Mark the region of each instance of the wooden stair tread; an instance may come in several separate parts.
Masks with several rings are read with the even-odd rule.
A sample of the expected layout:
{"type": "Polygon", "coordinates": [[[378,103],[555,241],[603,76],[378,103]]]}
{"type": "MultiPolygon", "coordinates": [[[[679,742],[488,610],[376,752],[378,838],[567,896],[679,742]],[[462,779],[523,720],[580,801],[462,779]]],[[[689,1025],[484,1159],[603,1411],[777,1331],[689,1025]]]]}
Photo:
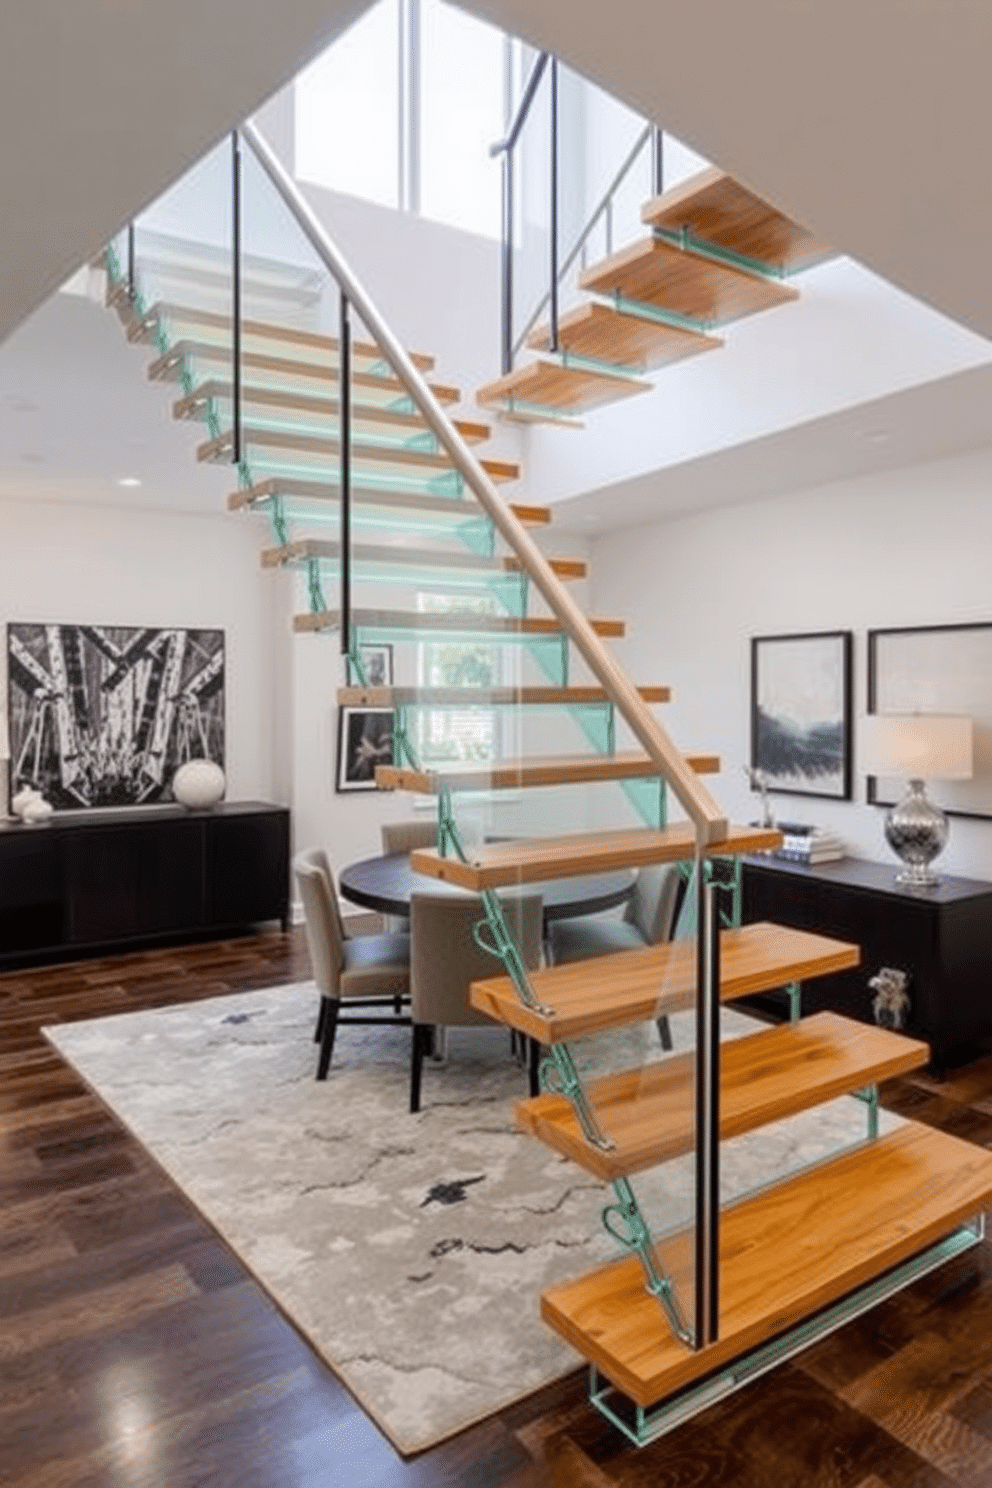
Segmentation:
{"type": "Polygon", "coordinates": [[[475,395],[479,406],[508,411],[515,401],[537,408],[545,408],[563,412],[588,410],[651,389],[651,382],[575,366],[564,366],[556,362],[538,360],[518,367],[508,374],[480,388],[475,395]]]}
{"type": "MultiPolygon", "coordinates": [[[[233,325],[232,317],[223,313],[166,302],[157,302],[141,317],[133,316],[127,339],[134,341],[150,339],[154,334],[155,321],[164,319],[229,331],[233,325]]],[[[242,336],[287,343],[330,355],[336,355],[340,344],[337,337],[306,329],[243,317],[241,324],[242,336]]],[[[353,356],[385,361],[384,353],[373,343],[353,339],[351,349],[353,356]]],[[[414,365],[422,372],[434,370],[435,357],[412,351],[409,355],[414,365]]]]}
{"type": "MultiPolygon", "coordinates": [[[[790,1327],[934,1243],[985,1208],[992,1197],[992,1153],[926,1126],[911,1124],[724,1210],[720,1236],[720,1340],[694,1352],[675,1340],[658,1301],[645,1292],[641,1264],[634,1256],[545,1292],[541,1308],[544,1320],[631,1398],[646,1408],[790,1327]]],[[[662,1245],[662,1255],[682,1296],[691,1275],[692,1238],[685,1236],[662,1245]]]]}
{"type": "MultiPolygon", "coordinates": [[[[311,395],[282,388],[248,385],[242,389],[242,407],[271,407],[336,420],[340,411],[340,401],[335,397],[311,395]]],[[[354,422],[427,432],[421,414],[390,407],[387,403],[352,402],[352,418],[354,422]]],[[[173,405],[173,416],[180,420],[200,418],[204,404],[213,399],[233,401],[233,384],[222,379],[210,379],[202,384],[192,393],[176,400],[173,405]]],[[[491,438],[491,426],[478,420],[453,418],[452,424],[467,443],[479,443],[491,438]]]]}
{"type": "MultiPolygon", "coordinates": [[[[550,617],[524,617],[477,615],[470,613],[443,613],[398,611],[371,609],[351,609],[351,621],[355,627],[373,629],[407,630],[446,634],[518,634],[524,637],[558,636],[563,633],[558,622],[550,617]]],[[[294,616],[294,630],[303,633],[338,628],[340,621],[339,610],[322,611],[294,616]]],[[[625,631],[623,622],[610,619],[590,619],[589,623],[600,637],[622,638],[625,631]]]]}
{"type": "MultiPolygon", "coordinates": [[[[376,769],[376,782],[380,789],[399,789],[436,796],[443,790],[495,790],[659,776],[657,763],[642,753],[630,752],[607,755],[586,754],[574,756],[522,757],[488,762],[484,764],[460,763],[417,770],[395,765],[381,766],[376,769]]],[[[686,755],[687,764],[698,774],[719,773],[720,761],[717,755],[686,755]]]]}
{"type": "MultiPolygon", "coordinates": [[[[383,708],[412,706],[439,707],[508,706],[574,706],[605,705],[609,700],[604,688],[589,686],[564,687],[544,686],[488,688],[465,687],[361,686],[357,684],[337,689],[338,705],[383,708]]],[[[658,704],[670,702],[671,690],[668,686],[642,686],[637,689],[645,702],[658,704]]]]}
{"type": "MultiPolygon", "coordinates": [[[[474,503],[457,498],[400,490],[358,488],[352,490],[352,505],[450,518],[457,523],[486,520],[483,514],[474,503]]],[[[339,500],[339,489],[335,481],[311,481],[290,477],[272,477],[228,494],[227,503],[229,510],[238,510],[250,507],[257,503],[281,497],[311,501],[334,503],[339,500]]],[[[551,520],[550,508],[512,503],[507,506],[525,525],[547,525],[551,520]]]]}
{"type": "MultiPolygon", "coordinates": [[[[246,350],[241,357],[242,369],[259,372],[268,372],[306,382],[314,381],[320,384],[338,383],[337,366],[246,350]]],[[[183,340],[175,343],[168,352],[152,361],[147,371],[150,380],[177,380],[182,360],[191,357],[204,362],[219,362],[229,369],[231,362],[231,348],[212,343],[183,340]]],[[[392,372],[387,375],[374,374],[359,368],[352,368],[351,381],[356,386],[392,392],[394,396],[406,396],[405,388],[392,372]]],[[[453,386],[431,382],[429,386],[436,399],[444,405],[460,402],[461,392],[453,386]]]]}
{"type": "MultiPolygon", "coordinates": [[[[622,311],[598,302],[588,302],[570,311],[559,320],[558,337],[560,348],[577,355],[611,362],[638,372],[654,369],[723,346],[723,340],[700,332],[673,326],[622,311]]],[[[550,345],[550,326],[541,326],[528,339],[527,346],[546,351],[550,345]]]]}
{"type": "MultiPolygon", "coordinates": [[[[450,456],[444,451],[430,451],[404,445],[384,445],[364,440],[356,430],[351,437],[352,465],[397,466],[444,472],[455,471],[450,456]]],[[[338,459],[341,447],[340,437],[285,430],[268,429],[246,423],[242,429],[242,448],[258,447],[309,454],[321,459],[338,459]]],[[[227,430],[197,447],[197,458],[202,462],[230,462],[234,441],[233,430],[227,430]]],[[[480,459],[480,466],[495,483],[519,479],[519,465],[508,460],[480,459]]]]}
{"type": "MultiPolygon", "coordinates": [[[[926,1043],[826,1012],[721,1044],[720,1103],[720,1138],[724,1141],[868,1085],[902,1075],[927,1063],[930,1051],[926,1043]]],[[[585,1140],[571,1103],[561,1095],[543,1095],[517,1105],[517,1123],[534,1136],[603,1181],[629,1175],[692,1151],[695,1143],[695,1053],[691,1051],[641,1068],[626,1070],[585,1084],[601,1132],[616,1145],[607,1152],[585,1140]]]]}
{"type": "MultiPolygon", "coordinates": [[[[473,862],[441,857],[437,850],[417,849],[410,859],[414,870],[477,892],[485,889],[681,860],[694,856],[695,836],[691,826],[683,823],[661,829],[637,829],[507,841],[483,844],[474,850],[473,862]]],[[[708,845],[707,855],[731,855],[768,850],[782,844],[780,832],[751,826],[732,826],[724,839],[708,845]]]]}
{"type": "Polygon", "coordinates": [[[686,226],[697,236],[732,251],[788,271],[809,267],[834,256],[834,250],[819,241],[812,233],[716,167],[712,167],[681,183],[647,203],[642,210],[642,220],[648,225],[677,231],[686,226]]]}
{"type": "MultiPolygon", "coordinates": [[[[546,1045],[586,1036],[694,1006],[696,993],[696,943],[681,940],[533,971],[529,979],[543,1010],[533,1010],[521,1003],[509,976],[472,983],[469,1000],[474,1008],[546,1045]]],[[[857,966],[861,960],[859,947],[814,933],[760,921],[720,933],[720,998],[726,1001],[857,966]]]]}
{"type": "MultiPolygon", "coordinates": [[[[513,575],[522,573],[522,564],[515,556],[501,556],[487,557],[466,551],[424,549],[388,544],[352,543],[351,558],[353,563],[378,563],[389,566],[513,575]]],[[[338,541],[308,538],[261,551],[261,566],[271,568],[313,559],[339,561],[340,545],[338,541]]],[[[555,573],[562,579],[581,579],[587,577],[587,565],[581,560],[549,557],[547,561],[555,573]]]]}
{"type": "Polygon", "coordinates": [[[720,264],[649,236],[617,252],[580,275],[581,288],[608,296],[618,295],[627,299],[659,307],[707,325],[726,323],[797,299],[797,290],[777,280],[765,278],[730,265],[720,264]]]}

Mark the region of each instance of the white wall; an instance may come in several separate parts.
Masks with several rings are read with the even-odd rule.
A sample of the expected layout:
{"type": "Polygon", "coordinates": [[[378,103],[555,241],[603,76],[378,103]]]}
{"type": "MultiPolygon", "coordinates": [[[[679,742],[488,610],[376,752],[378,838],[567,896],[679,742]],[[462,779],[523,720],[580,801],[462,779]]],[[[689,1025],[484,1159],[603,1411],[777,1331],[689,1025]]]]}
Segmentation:
{"type": "MultiPolygon", "coordinates": [[[[630,636],[616,648],[636,681],[672,684],[674,701],[660,713],[680,747],[717,750],[725,769],[712,783],[714,794],[736,820],[751,820],[757,809],[741,770],[749,749],[749,640],[752,635],[849,628],[854,631],[855,763],[854,801],[845,803],[781,794],[772,798],[779,817],[819,822],[839,831],[855,856],[894,862],[882,834],[883,812],[865,804],[865,781],[858,767],[858,719],[866,709],[866,629],[992,620],[992,449],[797,493],[784,498],[717,510],[606,535],[592,546],[593,604],[602,614],[615,610],[630,620],[630,636]]],[[[992,823],[954,818],[942,865],[949,871],[992,880],[992,823]]]]}

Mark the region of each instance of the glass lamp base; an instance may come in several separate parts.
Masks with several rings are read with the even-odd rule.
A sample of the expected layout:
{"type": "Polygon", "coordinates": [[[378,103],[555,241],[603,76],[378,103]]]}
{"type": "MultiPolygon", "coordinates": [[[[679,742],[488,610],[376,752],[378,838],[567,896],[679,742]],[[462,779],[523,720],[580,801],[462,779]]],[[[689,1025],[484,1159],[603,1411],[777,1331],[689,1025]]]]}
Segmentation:
{"type": "Polygon", "coordinates": [[[929,865],[945,847],[948,836],[948,823],[946,814],[927,799],[922,780],[910,780],[907,795],[888,814],[884,827],[886,840],[905,866],[896,876],[896,882],[918,887],[932,887],[940,881],[929,865]]]}

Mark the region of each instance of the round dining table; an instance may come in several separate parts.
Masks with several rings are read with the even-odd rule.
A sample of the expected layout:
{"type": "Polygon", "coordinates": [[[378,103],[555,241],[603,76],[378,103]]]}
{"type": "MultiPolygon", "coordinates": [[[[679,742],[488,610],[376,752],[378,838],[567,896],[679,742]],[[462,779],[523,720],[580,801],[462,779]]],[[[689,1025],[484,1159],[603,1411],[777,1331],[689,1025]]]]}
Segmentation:
{"type": "MultiPolygon", "coordinates": [[[[408,852],[402,852],[360,860],[339,870],[338,881],[341,895],[354,904],[389,915],[408,917],[411,893],[416,892],[463,895],[467,890],[416,872],[411,868],[408,852]]],[[[634,871],[618,871],[520,885],[520,889],[542,893],[544,922],[593,914],[620,905],[630,896],[635,880],[634,871]]]]}

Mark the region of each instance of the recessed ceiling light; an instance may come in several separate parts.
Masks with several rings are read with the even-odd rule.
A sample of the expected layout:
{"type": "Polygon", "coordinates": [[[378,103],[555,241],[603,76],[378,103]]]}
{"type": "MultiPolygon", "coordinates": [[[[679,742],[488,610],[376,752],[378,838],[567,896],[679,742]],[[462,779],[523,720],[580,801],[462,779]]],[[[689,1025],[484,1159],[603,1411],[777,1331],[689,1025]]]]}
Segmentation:
{"type": "Polygon", "coordinates": [[[124,477],[119,479],[117,483],[120,487],[127,488],[132,488],[139,487],[142,483],[140,479],[135,477],[124,477]]]}

